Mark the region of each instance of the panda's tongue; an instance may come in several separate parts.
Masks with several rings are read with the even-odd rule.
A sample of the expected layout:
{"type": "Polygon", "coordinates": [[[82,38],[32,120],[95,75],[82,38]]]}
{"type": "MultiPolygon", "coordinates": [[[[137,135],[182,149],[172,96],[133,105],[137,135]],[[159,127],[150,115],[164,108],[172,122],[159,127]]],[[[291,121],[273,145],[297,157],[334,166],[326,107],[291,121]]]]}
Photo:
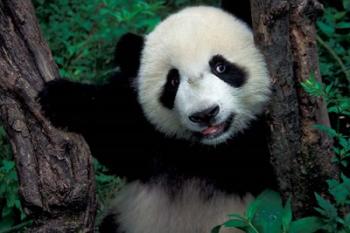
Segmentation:
{"type": "Polygon", "coordinates": [[[220,124],[218,125],[212,126],[207,128],[202,131],[201,132],[202,135],[207,136],[213,135],[218,133],[222,131],[223,131],[224,127],[224,124],[220,124]]]}

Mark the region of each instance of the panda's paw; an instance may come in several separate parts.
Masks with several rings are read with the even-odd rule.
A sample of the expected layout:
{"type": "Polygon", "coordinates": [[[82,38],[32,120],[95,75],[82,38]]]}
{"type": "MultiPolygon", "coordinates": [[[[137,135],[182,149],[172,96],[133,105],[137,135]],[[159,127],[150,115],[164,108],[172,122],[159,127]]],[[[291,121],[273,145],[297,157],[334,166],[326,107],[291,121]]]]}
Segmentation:
{"type": "Polygon", "coordinates": [[[39,93],[36,100],[40,103],[43,114],[56,126],[64,126],[65,117],[70,117],[66,114],[70,111],[67,111],[67,105],[69,105],[69,100],[71,96],[66,91],[70,88],[66,88],[71,85],[72,82],[64,79],[58,79],[47,82],[44,87],[39,93]]]}

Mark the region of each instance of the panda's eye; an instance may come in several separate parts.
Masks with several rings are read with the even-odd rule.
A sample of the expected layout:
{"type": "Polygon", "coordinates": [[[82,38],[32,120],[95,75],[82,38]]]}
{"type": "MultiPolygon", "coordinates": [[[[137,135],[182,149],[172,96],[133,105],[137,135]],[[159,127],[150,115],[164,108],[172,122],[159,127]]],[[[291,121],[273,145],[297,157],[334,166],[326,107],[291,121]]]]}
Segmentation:
{"type": "Polygon", "coordinates": [[[223,81],[230,85],[234,87],[238,87],[242,86],[245,82],[247,78],[247,74],[244,68],[226,59],[221,55],[219,54],[214,56],[209,60],[209,64],[210,70],[213,74],[223,81]]]}
{"type": "Polygon", "coordinates": [[[225,72],[226,70],[226,66],[222,63],[217,63],[215,66],[215,71],[219,74],[221,74],[225,72]]]}
{"type": "Polygon", "coordinates": [[[180,84],[180,76],[179,72],[176,68],[172,68],[174,69],[169,70],[166,78],[167,79],[165,84],[163,87],[159,100],[161,104],[165,107],[169,109],[173,109],[178,88],[180,84]]]}
{"type": "Polygon", "coordinates": [[[180,81],[178,76],[175,76],[171,77],[171,78],[170,82],[172,87],[177,87],[179,85],[180,81]]]}

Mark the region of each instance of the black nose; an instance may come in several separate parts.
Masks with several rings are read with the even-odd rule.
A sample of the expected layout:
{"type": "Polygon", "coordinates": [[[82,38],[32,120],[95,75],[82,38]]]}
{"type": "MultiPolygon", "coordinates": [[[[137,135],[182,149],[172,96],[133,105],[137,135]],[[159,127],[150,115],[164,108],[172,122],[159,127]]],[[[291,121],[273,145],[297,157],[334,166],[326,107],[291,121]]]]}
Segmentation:
{"type": "Polygon", "coordinates": [[[211,120],[219,113],[220,109],[219,105],[215,105],[202,111],[198,112],[195,113],[190,116],[189,115],[189,119],[193,122],[198,123],[210,123],[211,120]]]}

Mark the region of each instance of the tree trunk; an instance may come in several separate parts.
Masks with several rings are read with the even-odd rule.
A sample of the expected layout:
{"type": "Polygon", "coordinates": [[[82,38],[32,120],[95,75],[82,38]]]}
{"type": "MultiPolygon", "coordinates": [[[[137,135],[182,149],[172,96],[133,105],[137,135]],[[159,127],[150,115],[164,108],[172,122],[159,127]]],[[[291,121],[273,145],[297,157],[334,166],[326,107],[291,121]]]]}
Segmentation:
{"type": "Polygon", "coordinates": [[[270,143],[270,149],[274,166],[279,180],[280,190],[285,197],[292,197],[294,210],[297,216],[309,214],[313,211],[315,204],[314,192],[324,194],[327,188],[326,179],[337,176],[337,170],[331,163],[331,141],[327,136],[312,128],[316,124],[330,125],[325,103],[319,98],[312,97],[305,93],[300,84],[303,81],[309,78],[310,74],[314,73],[317,80],[321,81],[317,57],[315,21],[317,15],[322,9],[322,5],[315,0],[252,0],[251,0],[253,24],[257,44],[266,57],[273,84],[273,91],[271,104],[269,108],[268,117],[271,132],[270,143]]]}
{"type": "Polygon", "coordinates": [[[30,0],[0,0],[0,117],[3,122],[13,149],[14,158],[16,162],[20,185],[20,194],[25,212],[35,221],[29,232],[93,232],[96,205],[95,194],[95,182],[91,155],[87,145],[81,136],[56,129],[45,119],[40,111],[40,107],[35,98],[45,82],[59,77],[58,71],[47,45],[40,32],[38,23],[30,0]]]}

